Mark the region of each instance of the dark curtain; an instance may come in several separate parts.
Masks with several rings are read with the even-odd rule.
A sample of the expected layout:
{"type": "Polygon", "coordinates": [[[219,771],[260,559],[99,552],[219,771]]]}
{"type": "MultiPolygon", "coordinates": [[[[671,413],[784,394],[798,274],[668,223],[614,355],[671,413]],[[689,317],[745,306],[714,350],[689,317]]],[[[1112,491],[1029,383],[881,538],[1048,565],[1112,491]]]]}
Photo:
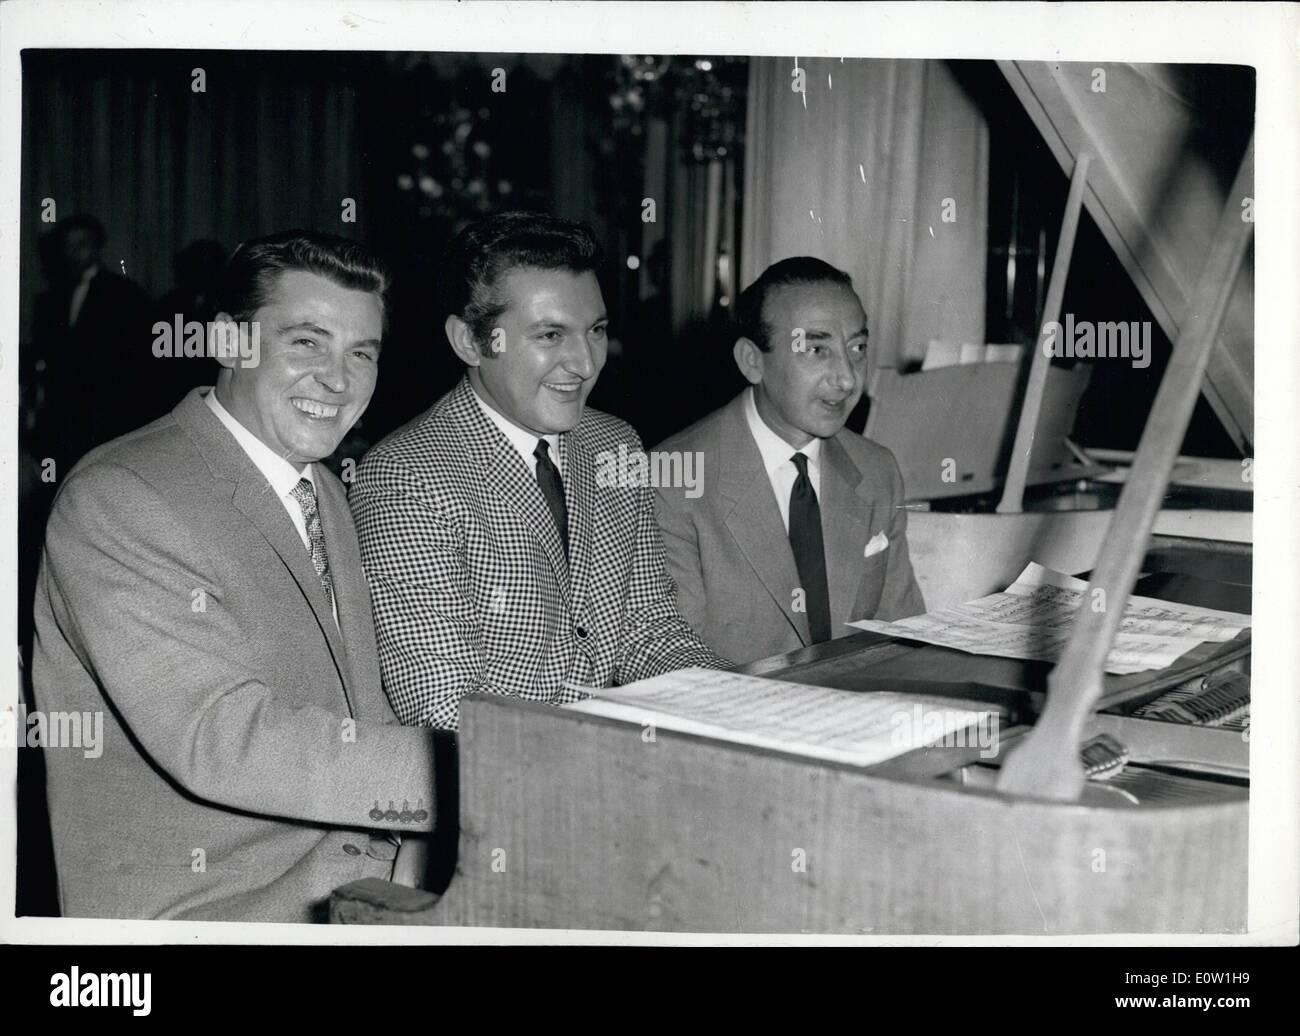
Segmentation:
{"type": "Polygon", "coordinates": [[[95,215],[107,229],[106,265],[160,296],[170,285],[173,254],[195,239],[215,239],[230,247],[247,237],[290,226],[308,226],[364,239],[374,230],[366,222],[369,193],[358,141],[358,87],[376,60],[365,55],[276,55],[274,62],[229,52],[166,53],[120,52],[110,54],[29,51],[24,54],[23,147],[22,328],[30,336],[38,268],[38,237],[50,227],[39,220],[43,199],[53,198],[59,219],[81,211],[95,215]],[[341,222],[343,198],[356,200],[357,223],[341,222]],[[205,92],[194,92],[195,69],[203,70],[205,92]]]}

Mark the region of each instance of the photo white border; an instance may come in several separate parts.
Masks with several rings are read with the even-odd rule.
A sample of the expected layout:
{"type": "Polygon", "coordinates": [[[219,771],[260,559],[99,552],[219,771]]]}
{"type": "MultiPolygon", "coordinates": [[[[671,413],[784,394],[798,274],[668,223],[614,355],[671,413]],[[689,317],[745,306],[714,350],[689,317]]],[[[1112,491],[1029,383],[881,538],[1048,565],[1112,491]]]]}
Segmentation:
{"type": "MultiPolygon", "coordinates": [[[[1297,897],[1300,886],[1300,721],[1296,690],[1300,667],[1300,556],[1294,537],[1300,510],[1300,315],[1300,222],[1295,187],[1300,180],[1297,115],[1300,110],[1300,6],[1276,3],[622,3],[356,0],[229,0],[182,3],[134,0],[12,0],[0,4],[0,315],[0,404],[8,422],[0,439],[0,467],[8,496],[0,513],[0,562],[9,573],[17,570],[17,460],[21,50],[28,47],[277,50],[333,50],[784,55],[794,57],[860,57],[1252,64],[1257,69],[1255,283],[1257,344],[1255,379],[1255,548],[1268,565],[1254,581],[1253,682],[1282,693],[1257,694],[1252,702],[1249,931],[1245,936],[1183,936],[1149,933],[1126,936],[747,936],[601,931],[331,926],[14,918],[16,752],[0,754],[0,941],[24,943],[148,944],[231,943],[309,944],[964,945],[1169,945],[1288,944],[1297,941],[1297,897]]],[[[16,656],[0,677],[0,707],[17,707],[16,656]]],[[[16,595],[0,595],[0,626],[16,646],[16,595]]]]}

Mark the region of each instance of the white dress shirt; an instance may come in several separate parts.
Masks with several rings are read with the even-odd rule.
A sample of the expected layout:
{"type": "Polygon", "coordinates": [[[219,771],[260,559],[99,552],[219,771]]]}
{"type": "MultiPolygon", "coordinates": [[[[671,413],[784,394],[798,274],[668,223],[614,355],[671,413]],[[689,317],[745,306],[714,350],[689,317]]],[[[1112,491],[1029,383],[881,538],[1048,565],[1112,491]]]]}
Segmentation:
{"type": "MultiPolygon", "coordinates": [[[[291,463],[276,453],[230,414],[218,399],[214,388],[206,393],[205,400],[209,408],[229,431],[265,478],[285,509],[306,549],[310,552],[310,540],[301,506],[292,494],[297,483],[304,478],[311,482],[314,493],[316,489],[311,463],[306,464],[301,472],[291,463]]],[[[333,606],[334,617],[337,625],[337,607],[333,606]]]]}
{"type": "Polygon", "coordinates": [[[88,294],[90,283],[99,271],[98,265],[91,265],[83,274],[70,299],[68,322],[69,329],[77,325],[83,305],[88,294]]]}
{"type": "MultiPolygon", "coordinates": [[[[517,451],[527,467],[531,476],[536,479],[536,461],[534,451],[539,440],[537,435],[514,424],[496,410],[482,398],[471,383],[474,398],[485,414],[506,437],[517,451]]],[[[559,446],[559,435],[551,434],[543,437],[548,444],[551,461],[563,476],[563,468],[559,446]]]]}
{"type": "Polygon", "coordinates": [[[820,458],[821,440],[814,437],[809,444],[801,448],[791,446],[767,425],[758,412],[752,386],[746,395],[745,412],[751,434],[757,445],[777,502],[783,524],[788,532],[790,496],[798,476],[798,470],[791,458],[797,451],[808,457],[808,475],[820,503],[820,458]]]}

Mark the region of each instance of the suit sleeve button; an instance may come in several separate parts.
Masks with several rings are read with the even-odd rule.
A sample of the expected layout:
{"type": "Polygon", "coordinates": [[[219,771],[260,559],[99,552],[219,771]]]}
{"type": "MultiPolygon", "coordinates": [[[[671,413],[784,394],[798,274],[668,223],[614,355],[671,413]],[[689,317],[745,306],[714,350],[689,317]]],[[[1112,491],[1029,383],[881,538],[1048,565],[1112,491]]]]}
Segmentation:
{"type": "Polygon", "coordinates": [[[375,808],[369,811],[368,815],[371,820],[377,822],[384,819],[384,811],[377,808],[375,808]]]}
{"type": "Polygon", "coordinates": [[[350,856],[358,856],[362,851],[355,845],[350,843],[343,844],[343,851],[350,856]]]}
{"type": "Polygon", "coordinates": [[[423,822],[428,819],[429,815],[428,811],[423,809],[419,809],[412,814],[414,822],[423,822]]]}

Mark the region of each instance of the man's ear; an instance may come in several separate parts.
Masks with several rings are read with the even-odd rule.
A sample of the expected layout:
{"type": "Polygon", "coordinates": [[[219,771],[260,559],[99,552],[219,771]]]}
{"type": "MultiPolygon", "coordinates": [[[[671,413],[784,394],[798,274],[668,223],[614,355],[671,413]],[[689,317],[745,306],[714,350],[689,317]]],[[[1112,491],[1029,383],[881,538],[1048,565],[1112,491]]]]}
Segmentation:
{"type": "Polygon", "coordinates": [[[464,363],[471,367],[481,366],[482,357],[472,331],[468,324],[458,316],[453,314],[448,317],[445,323],[445,333],[453,351],[464,363]]]}
{"type": "Polygon", "coordinates": [[[207,326],[208,342],[208,355],[213,356],[222,367],[233,371],[239,364],[243,344],[240,340],[242,330],[231,314],[223,311],[218,313],[207,326]]]}
{"type": "Polygon", "coordinates": [[[756,385],[762,382],[764,373],[764,353],[756,343],[746,337],[739,337],[735,343],[733,350],[733,356],[737,365],[745,379],[751,384],[756,385]]]}

